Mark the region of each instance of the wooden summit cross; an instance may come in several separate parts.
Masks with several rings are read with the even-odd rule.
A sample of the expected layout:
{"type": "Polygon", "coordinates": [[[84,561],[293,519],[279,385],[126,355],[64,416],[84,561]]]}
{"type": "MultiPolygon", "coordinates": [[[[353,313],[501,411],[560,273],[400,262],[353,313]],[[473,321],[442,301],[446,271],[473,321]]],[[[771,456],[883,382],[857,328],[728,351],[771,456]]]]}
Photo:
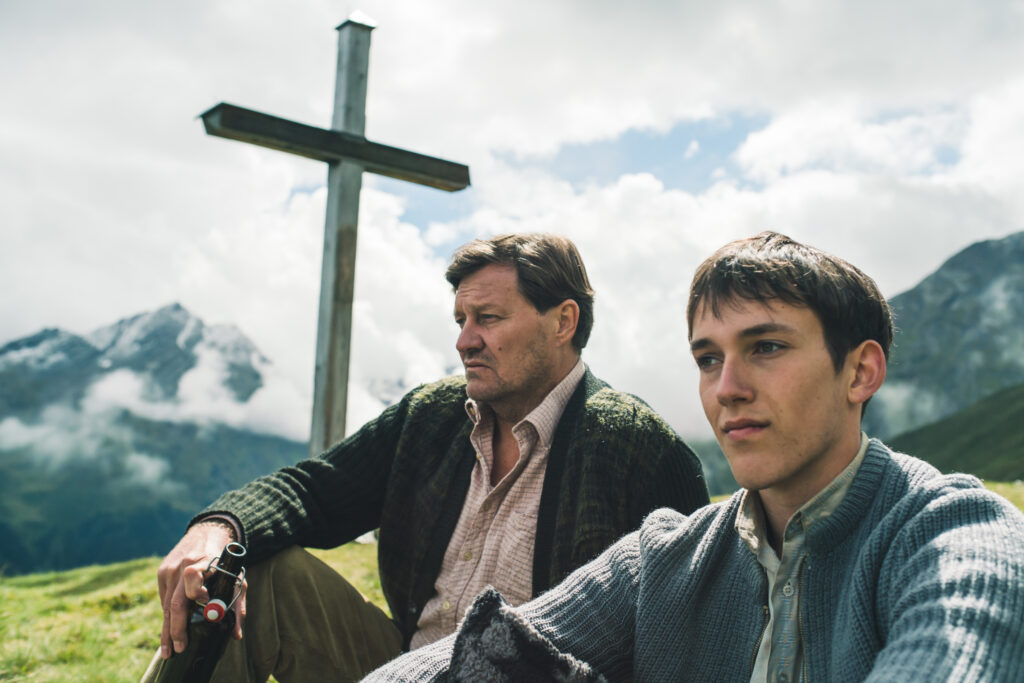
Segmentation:
{"type": "Polygon", "coordinates": [[[339,35],[335,101],[331,129],[316,128],[222,102],[201,115],[207,134],[243,141],[327,162],[328,166],[328,189],[314,383],[314,399],[310,451],[313,456],[345,437],[346,414],[358,212],[362,173],[367,171],[454,192],[470,185],[467,166],[368,141],[364,136],[369,46],[373,23],[357,11],[338,27],[339,35]]]}

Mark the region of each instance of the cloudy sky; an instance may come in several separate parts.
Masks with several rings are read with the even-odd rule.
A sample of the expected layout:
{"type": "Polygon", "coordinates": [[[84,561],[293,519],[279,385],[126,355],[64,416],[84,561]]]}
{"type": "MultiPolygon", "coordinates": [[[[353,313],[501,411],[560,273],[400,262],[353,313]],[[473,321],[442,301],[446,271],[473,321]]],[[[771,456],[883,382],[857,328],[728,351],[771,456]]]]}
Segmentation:
{"type": "Polygon", "coordinates": [[[694,265],[726,241],[770,227],[840,254],[872,274],[888,296],[907,290],[967,243],[1024,230],[1024,3],[1018,0],[840,2],[833,0],[472,2],[465,0],[320,1],[184,0],[171,5],[122,1],[0,3],[0,344],[51,326],[83,334],[120,318],[177,301],[208,323],[235,324],[273,361],[278,409],[295,437],[308,427],[325,198],[324,164],[205,135],[197,115],[222,100],[326,128],[332,114],[338,24],[358,8],[378,23],[371,49],[366,133],[371,139],[470,165],[473,187],[453,195],[367,175],[361,201],[350,429],[379,411],[379,387],[434,379],[456,365],[450,294],[441,274],[454,245],[476,236],[526,230],[563,232],[579,244],[598,295],[596,328],[584,357],[598,375],[649,400],[684,435],[705,435],[681,314],[694,265]]]}

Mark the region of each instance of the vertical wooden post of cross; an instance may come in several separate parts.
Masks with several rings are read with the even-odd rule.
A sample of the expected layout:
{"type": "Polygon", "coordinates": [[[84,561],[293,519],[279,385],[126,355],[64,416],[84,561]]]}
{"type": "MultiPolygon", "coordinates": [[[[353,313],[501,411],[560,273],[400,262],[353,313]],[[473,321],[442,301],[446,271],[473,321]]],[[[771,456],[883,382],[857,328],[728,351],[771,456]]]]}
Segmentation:
{"type": "MultiPolygon", "coordinates": [[[[327,198],[314,378],[314,396],[310,443],[310,454],[318,453],[345,437],[351,334],[359,203],[363,166],[355,160],[345,159],[328,163],[327,198]]],[[[371,24],[351,18],[339,26],[338,60],[332,129],[363,137],[365,129],[365,109],[371,24]]]]}

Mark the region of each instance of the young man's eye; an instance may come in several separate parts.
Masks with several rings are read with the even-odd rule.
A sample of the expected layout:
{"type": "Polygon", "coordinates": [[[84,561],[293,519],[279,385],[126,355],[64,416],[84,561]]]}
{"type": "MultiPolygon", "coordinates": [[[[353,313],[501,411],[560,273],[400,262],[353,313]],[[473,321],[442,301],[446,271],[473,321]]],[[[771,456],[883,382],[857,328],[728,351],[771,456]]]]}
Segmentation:
{"type": "Polygon", "coordinates": [[[719,359],[712,355],[706,354],[695,357],[695,361],[699,369],[704,370],[712,367],[719,363],[719,359]]]}
{"type": "Polygon", "coordinates": [[[769,354],[783,349],[784,347],[781,343],[773,341],[758,341],[755,346],[755,352],[762,354],[769,354]]]}

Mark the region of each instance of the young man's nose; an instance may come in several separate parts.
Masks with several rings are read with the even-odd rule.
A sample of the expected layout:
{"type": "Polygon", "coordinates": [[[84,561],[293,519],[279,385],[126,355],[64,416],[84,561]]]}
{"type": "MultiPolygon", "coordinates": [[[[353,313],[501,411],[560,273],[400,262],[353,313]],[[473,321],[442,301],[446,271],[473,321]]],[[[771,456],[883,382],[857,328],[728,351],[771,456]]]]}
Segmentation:
{"type": "Polygon", "coordinates": [[[718,378],[716,390],[716,397],[721,405],[727,405],[742,401],[750,401],[753,397],[753,391],[741,363],[727,358],[722,363],[718,378]]]}

